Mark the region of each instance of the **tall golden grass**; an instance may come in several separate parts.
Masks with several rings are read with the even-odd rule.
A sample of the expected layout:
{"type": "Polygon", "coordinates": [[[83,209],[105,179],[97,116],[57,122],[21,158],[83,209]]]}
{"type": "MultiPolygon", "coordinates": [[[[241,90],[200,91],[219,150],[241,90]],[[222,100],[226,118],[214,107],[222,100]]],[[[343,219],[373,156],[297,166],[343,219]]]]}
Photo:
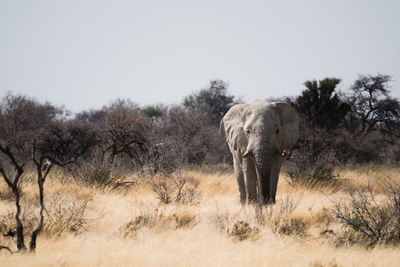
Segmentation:
{"type": "MultiPolygon", "coordinates": [[[[399,266],[400,258],[400,248],[379,246],[369,250],[361,246],[335,246],[335,235],[340,229],[340,225],[336,222],[333,214],[329,212],[335,200],[345,199],[348,191],[369,187],[378,195],[382,193],[378,183],[384,179],[400,180],[400,170],[386,167],[350,168],[339,170],[340,180],[340,188],[320,187],[311,189],[300,185],[288,184],[283,174],[280,178],[277,196],[277,205],[263,209],[262,214],[256,207],[249,205],[242,206],[238,202],[236,180],[231,172],[203,172],[199,170],[186,171],[185,175],[199,181],[200,200],[195,203],[162,205],[146,183],[140,183],[129,188],[107,188],[85,187],[72,180],[64,183],[55,175],[49,178],[45,187],[46,193],[47,213],[45,229],[39,237],[36,254],[10,254],[6,251],[0,251],[0,266],[264,266],[399,266]],[[73,203],[88,203],[85,212],[81,216],[85,223],[78,229],[70,229],[66,227],[57,232],[58,226],[51,221],[51,212],[55,212],[57,205],[64,209],[66,216],[74,210],[73,203]]],[[[0,185],[0,224],[9,227],[13,223],[9,216],[14,210],[13,203],[9,198],[5,185],[0,185]]],[[[36,202],[37,194],[34,181],[24,181],[23,206],[30,206],[33,211],[26,219],[36,212],[35,207],[30,204],[36,202]]],[[[0,236],[0,244],[15,245],[8,238],[0,236]]]]}

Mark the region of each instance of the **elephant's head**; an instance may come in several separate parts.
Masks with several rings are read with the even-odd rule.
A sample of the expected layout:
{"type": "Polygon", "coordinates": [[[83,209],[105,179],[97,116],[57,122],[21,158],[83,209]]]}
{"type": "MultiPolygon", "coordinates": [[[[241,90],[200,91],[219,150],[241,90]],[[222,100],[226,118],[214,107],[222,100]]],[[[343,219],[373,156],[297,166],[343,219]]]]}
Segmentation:
{"type": "Polygon", "coordinates": [[[285,156],[290,148],[296,143],[299,135],[299,118],[295,110],[288,103],[280,103],[270,102],[266,100],[256,100],[248,104],[242,104],[232,107],[221,121],[220,128],[221,134],[225,135],[228,143],[231,149],[239,152],[242,157],[252,157],[257,175],[257,179],[259,186],[259,192],[267,186],[260,183],[268,183],[274,167],[278,169],[278,176],[280,168],[280,159],[279,166],[271,166],[272,162],[280,157],[285,156]]]}

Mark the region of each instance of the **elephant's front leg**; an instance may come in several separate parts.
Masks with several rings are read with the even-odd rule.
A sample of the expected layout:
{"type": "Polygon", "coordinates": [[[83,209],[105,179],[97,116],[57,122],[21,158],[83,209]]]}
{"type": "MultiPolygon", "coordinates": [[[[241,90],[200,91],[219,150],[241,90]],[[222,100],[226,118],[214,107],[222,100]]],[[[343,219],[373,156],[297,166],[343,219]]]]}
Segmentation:
{"type": "Polygon", "coordinates": [[[236,177],[239,191],[239,198],[241,203],[244,204],[246,201],[246,192],[245,188],[244,177],[242,168],[241,163],[238,157],[238,156],[233,153],[234,172],[235,176],[236,177]]]}
{"type": "Polygon", "coordinates": [[[254,162],[251,157],[245,157],[247,158],[243,158],[243,166],[244,180],[246,191],[246,199],[247,203],[256,203],[257,201],[257,182],[256,184],[257,179],[254,162]]]}
{"type": "Polygon", "coordinates": [[[271,165],[270,169],[270,173],[269,188],[268,197],[265,199],[267,204],[274,204],[276,201],[276,194],[279,175],[281,167],[282,159],[280,155],[279,155],[272,158],[270,163],[271,165]]]}

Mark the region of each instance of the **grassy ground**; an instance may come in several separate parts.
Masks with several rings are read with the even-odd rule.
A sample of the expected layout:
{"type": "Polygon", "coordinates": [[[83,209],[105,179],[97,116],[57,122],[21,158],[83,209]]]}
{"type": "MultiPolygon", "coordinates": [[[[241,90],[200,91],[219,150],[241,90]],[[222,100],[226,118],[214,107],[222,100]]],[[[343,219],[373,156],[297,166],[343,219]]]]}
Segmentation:
{"type": "MultiPolygon", "coordinates": [[[[0,252],[0,266],[76,266],[245,266],[400,266],[400,247],[378,246],[368,249],[360,245],[337,245],[338,236],[342,229],[331,210],[334,203],[340,200],[346,201],[349,191],[370,186],[377,198],[382,194],[379,182],[388,178],[400,181],[400,171],[390,168],[368,166],[340,170],[339,186],[330,186],[311,189],[303,185],[291,186],[281,174],[278,189],[276,204],[261,211],[251,205],[243,206],[238,203],[236,183],[232,173],[228,171],[198,170],[186,171],[185,175],[199,181],[200,198],[189,204],[161,204],[147,184],[139,183],[129,188],[105,189],[83,186],[73,181],[64,182],[55,175],[46,182],[46,198],[47,208],[45,229],[39,237],[36,254],[10,254],[4,250],[0,252]]],[[[34,227],[36,210],[32,203],[38,198],[34,182],[25,179],[23,191],[24,218],[28,231],[34,227]]],[[[14,208],[5,187],[1,184],[0,191],[0,224],[4,232],[11,226],[14,208]]],[[[13,241],[1,236],[0,244],[15,246],[13,241]]],[[[129,178],[136,181],[136,177],[129,178]]]]}

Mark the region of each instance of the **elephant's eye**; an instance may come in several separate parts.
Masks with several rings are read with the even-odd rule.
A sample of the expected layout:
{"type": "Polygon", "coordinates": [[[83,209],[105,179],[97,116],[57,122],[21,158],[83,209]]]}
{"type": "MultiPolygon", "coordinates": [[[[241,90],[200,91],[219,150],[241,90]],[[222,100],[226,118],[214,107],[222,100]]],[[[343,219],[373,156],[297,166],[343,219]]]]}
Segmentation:
{"type": "Polygon", "coordinates": [[[280,133],[279,132],[279,127],[276,131],[276,134],[280,133]]]}
{"type": "Polygon", "coordinates": [[[250,129],[246,130],[246,132],[249,136],[250,133],[250,130],[248,130],[250,129]]]}

